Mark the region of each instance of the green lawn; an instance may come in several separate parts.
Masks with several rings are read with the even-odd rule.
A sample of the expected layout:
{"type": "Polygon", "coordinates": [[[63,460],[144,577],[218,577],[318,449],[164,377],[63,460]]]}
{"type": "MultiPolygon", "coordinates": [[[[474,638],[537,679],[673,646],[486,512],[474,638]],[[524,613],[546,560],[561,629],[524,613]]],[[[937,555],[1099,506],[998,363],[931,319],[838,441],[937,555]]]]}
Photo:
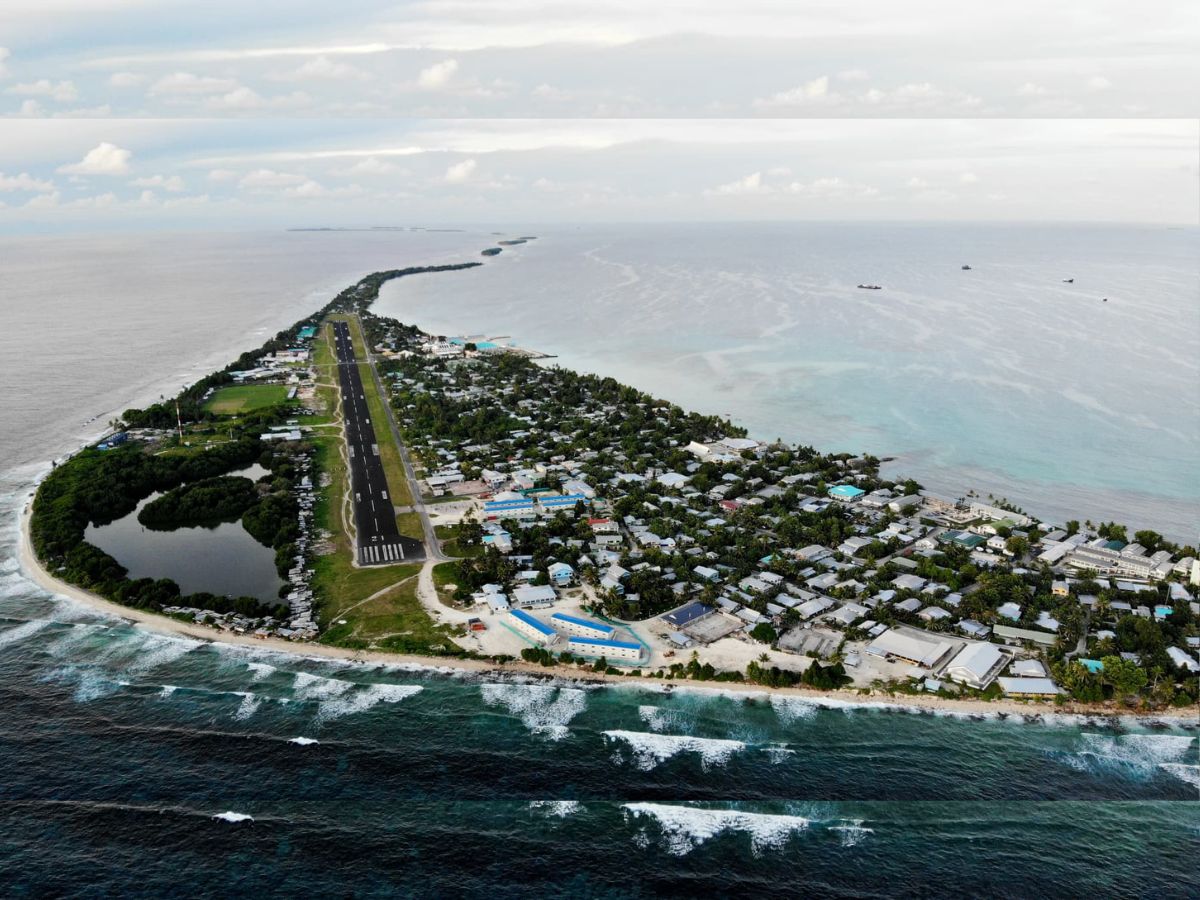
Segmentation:
{"type": "Polygon", "coordinates": [[[237,385],[220,388],[205,404],[205,409],[220,415],[231,415],[280,404],[286,400],[288,387],[284,385],[265,384],[263,385],[237,385]]]}

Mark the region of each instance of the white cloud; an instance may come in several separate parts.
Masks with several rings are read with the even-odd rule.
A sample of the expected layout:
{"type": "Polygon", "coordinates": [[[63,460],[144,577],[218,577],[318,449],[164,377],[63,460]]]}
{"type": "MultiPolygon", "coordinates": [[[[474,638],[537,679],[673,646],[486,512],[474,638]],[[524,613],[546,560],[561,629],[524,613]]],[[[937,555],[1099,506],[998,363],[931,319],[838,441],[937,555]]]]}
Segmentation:
{"type": "Polygon", "coordinates": [[[865,82],[869,80],[869,73],[862,69],[854,68],[837,73],[837,79],[846,82],[865,82]]]}
{"type": "Polygon", "coordinates": [[[740,179],[719,186],[706,193],[718,195],[748,195],[765,193],[767,189],[764,185],[762,172],[754,172],[740,179]]]}
{"type": "Polygon", "coordinates": [[[453,59],[448,59],[421,70],[418,76],[417,82],[420,87],[427,90],[436,90],[446,87],[459,68],[458,62],[453,59]]]}
{"type": "Polygon", "coordinates": [[[570,100],[574,96],[571,92],[554,87],[549,84],[544,83],[539,85],[531,91],[532,95],[541,99],[556,101],[561,101],[570,100]]]}
{"type": "Polygon", "coordinates": [[[148,177],[144,177],[132,180],[129,185],[136,187],[151,188],[159,188],[171,192],[181,192],[187,189],[183,180],[179,175],[168,176],[155,175],[148,177]]]}
{"type": "Polygon", "coordinates": [[[477,164],[474,159],[467,159],[452,165],[445,171],[444,180],[448,183],[462,183],[468,180],[473,174],[476,168],[477,164]]]}
{"type": "Polygon", "coordinates": [[[979,183],[979,177],[975,174],[971,172],[964,172],[959,175],[959,182],[964,185],[971,185],[979,183]]]}
{"type": "Polygon", "coordinates": [[[916,190],[922,190],[928,188],[929,184],[925,179],[913,176],[907,180],[906,185],[908,188],[916,190]]]}
{"type": "Polygon", "coordinates": [[[1026,82],[1017,89],[1017,94],[1021,96],[1042,96],[1048,93],[1046,88],[1034,82],[1026,82]]]}
{"type": "Polygon", "coordinates": [[[108,142],[102,142],[86,154],[80,162],[62,166],[57,170],[64,173],[83,175],[120,175],[128,172],[132,152],[108,142]]]}
{"type": "Polygon", "coordinates": [[[311,80],[341,81],[346,80],[368,80],[372,77],[368,72],[347,63],[338,62],[325,55],[319,55],[305,62],[295,69],[272,76],[276,80],[286,81],[311,80]]]}
{"type": "Polygon", "coordinates": [[[812,101],[820,101],[829,96],[829,76],[820,76],[789,90],[779,92],[767,98],[756,99],[753,104],[756,108],[765,109],[799,106],[812,101]]]}
{"type": "Polygon", "coordinates": [[[245,189],[258,191],[280,189],[302,184],[310,179],[300,174],[281,172],[265,168],[261,168],[249,173],[241,178],[238,186],[245,189]]]}
{"type": "Polygon", "coordinates": [[[43,115],[44,111],[40,103],[32,99],[26,99],[21,105],[17,114],[22,117],[37,117],[43,115]]]}
{"type": "Polygon", "coordinates": [[[139,86],[144,82],[145,76],[136,73],[128,72],[119,72],[111,74],[108,81],[110,86],[118,88],[130,88],[139,86]]]}
{"type": "Polygon", "coordinates": [[[24,206],[30,209],[46,209],[58,206],[61,198],[59,191],[54,192],[45,194],[40,194],[30,199],[24,206]]]}
{"type": "Polygon", "coordinates": [[[0,78],[5,78],[10,74],[6,64],[6,61],[10,58],[11,54],[10,50],[5,47],[0,47],[0,78]]]}
{"type": "Polygon", "coordinates": [[[6,93],[19,96],[40,97],[47,97],[59,102],[69,102],[78,99],[78,92],[73,82],[68,80],[64,80],[54,83],[47,79],[41,79],[37,81],[20,83],[6,89],[6,93]]]}
{"type": "Polygon", "coordinates": [[[331,174],[341,177],[352,177],[364,175],[369,176],[379,176],[399,173],[405,171],[394,164],[380,158],[372,156],[361,160],[346,168],[334,170],[331,174]]]}
{"type": "Polygon", "coordinates": [[[186,72],[176,72],[161,78],[151,86],[148,93],[152,96],[173,95],[206,95],[228,92],[237,88],[237,82],[233,79],[208,76],[201,76],[186,72]]]}
{"type": "Polygon", "coordinates": [[[107,192],[102,194],[88,197],[82,197],[72,201],[67,205],[73,208],[88,209],[101,209],[113,207],[117,202],[117,198],[115,194],[111,192],[107,192]]]}
{"type": "Polygon", "coordinates": [[[1111,81],[1103,76],[1097,75],[1089,78],[1086,83],[1087,88],[1092,91],[1103,91],[1112,87],[1111,81]]]}
{"type": "Polygon", "coordinates": [[[214,169],[209,171],[207,176],[210,181],[219,182],[231,180],[237,176],[237,172],[230,169],[214,169]]]}
{"type": "Polygon", "coordinates": [[[6,192],[23,191],[43,193],[49,193],[54,191],[55,187],[52,182],[36,178],[24,172],[9,176],[0,171],[0,191],[6,192]]]}
{"type": "Polygon", "coordinates": [[[204,108],[213,111],[235,111],[294,108],[308,104],[312,100],[309,95],[301,91],[297,91],[290,94],[271,97],[264,97],[248,87],[238,86],[227,93],[217,96],[206,97],[203,104],[204,108]]]}

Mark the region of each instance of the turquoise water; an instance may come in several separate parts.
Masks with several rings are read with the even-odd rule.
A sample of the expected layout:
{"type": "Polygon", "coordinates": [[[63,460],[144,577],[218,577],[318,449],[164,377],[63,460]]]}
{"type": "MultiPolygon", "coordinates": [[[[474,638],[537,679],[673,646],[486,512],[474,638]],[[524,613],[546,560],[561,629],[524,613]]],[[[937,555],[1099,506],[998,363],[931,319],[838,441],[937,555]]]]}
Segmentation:
{"type": "Polygon", "coordinates": [[[521,345],[557,355],[563,364],[610,375],[706,412],[727,414],[762,438],[782,437],[827,449],[900,457],[887,471],[907,474],[954,498],[971,488],[1008,498],[1047,517],[1126,521],[1192,542],[1200,530],[1200,306],[1197,229],[1111,226],[807,224],[586,226],[538,230],[539,238],[454,279],[419,277],[385,285],[378,310],[440,333],[505,333],[521,345]],[[881,291],[858,290],[862,282],[881,284],[881,291]]]}

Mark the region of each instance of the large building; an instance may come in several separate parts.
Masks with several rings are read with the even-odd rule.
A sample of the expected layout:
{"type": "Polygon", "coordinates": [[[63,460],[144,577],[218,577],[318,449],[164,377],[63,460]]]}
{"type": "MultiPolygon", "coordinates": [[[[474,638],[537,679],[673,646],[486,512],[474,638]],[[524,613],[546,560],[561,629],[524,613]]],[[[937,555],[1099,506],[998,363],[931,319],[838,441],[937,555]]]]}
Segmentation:
{"type": "Polygon", "coordinates": [[[900,659],[927,668],[934,669],[944,661],[951,653],[954,645],[948,642],[920,637],[894,629],[890,629],[880,635],[869,645],[865,648],[867,653],[880,657],[900,659]]]}
{"type": "Polygon", "coordinates": [[[520,609],[510,609],[508,613],[508,624],[514,628],[517,632],[538,644],[547,645],[554,643],[558,636],[556,631],[530,614],[520,609]]]}
{"type": "Polygon", "coordinates": [[[609,660],[631,661],[636,662],[641,660],[643,648],[641,644],[632,642],[607,639],[580,637],[570,637],[568,643],[569,651],[578,656],[598,658],[602,657],[609,660]]]}
{"type": "Polygon", "coordinates": [[[614,634],[614,628],[606,624],[585,619],[556,611],[551,617],[554,626],[566,634],[580,637],[602,639],[611,639],[614,634]]]}
{"type": "Polygon", "coordinates": [[[994,645],[989,643],[974,643],[966,646],[953,658],[945,670],[945,676],[955,681],[979,690],[985,689],[999,673],[1009,658],[994,645]]]}

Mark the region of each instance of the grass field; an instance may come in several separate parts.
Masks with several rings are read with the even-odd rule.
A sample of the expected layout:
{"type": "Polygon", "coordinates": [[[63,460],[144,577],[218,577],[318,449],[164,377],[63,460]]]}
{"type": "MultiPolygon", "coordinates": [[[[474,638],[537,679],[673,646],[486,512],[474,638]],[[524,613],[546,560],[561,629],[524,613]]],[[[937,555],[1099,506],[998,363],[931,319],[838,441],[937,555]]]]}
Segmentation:
{"type": "Polygon", "coordinates": [[[267,384],[265,385],[237,385],[220,388],[205,404],[205,410],[221,415],[233,415],[279,404],[286,400],[288,389],[285,385],[267,384]]]}

